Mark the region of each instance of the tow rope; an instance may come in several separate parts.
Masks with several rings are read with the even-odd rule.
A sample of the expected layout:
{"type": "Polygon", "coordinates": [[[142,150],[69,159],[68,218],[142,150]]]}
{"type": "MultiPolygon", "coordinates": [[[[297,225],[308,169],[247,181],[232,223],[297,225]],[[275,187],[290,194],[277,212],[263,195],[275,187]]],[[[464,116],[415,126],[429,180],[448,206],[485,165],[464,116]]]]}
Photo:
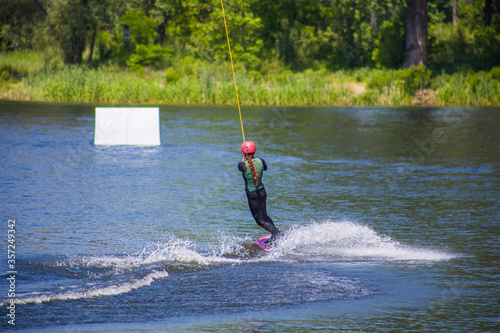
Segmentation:
{"type": "Polygon", "coordinates": [[[235,74],[230,43],[229,37],[228,34],[228,30],[226,22],[225,12],[224,11],[223,0],[221,0],[222,13],[223,15],[226,34],[229,52],[230,57],[233,76],[235,88],[237,102],[240,120],[241,130],[242,132],[243,142],[246,142],[245,137],[243,124],[241,111],[238,93],[238,91],[235,74]]]}

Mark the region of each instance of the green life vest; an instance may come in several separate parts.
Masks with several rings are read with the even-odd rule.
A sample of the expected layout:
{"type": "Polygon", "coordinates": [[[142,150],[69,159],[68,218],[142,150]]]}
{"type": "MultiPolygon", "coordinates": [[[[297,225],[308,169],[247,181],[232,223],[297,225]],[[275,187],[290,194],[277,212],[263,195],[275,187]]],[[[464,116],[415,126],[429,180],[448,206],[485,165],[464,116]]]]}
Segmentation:
{"type": "Polygon", "coordinates": [[[253,158],[252,161],[254,165],[256,171],[258,175],[259,183],[258,181],[257,187],[255,184],[253,179],[253,175],[249,164],[247,160],[245,160],[246,167],[246,171],[242,172],[245,183],[246,190],[252,192],[257,191],[263,188],[264,188],[264,183],[263,185],[262,178],[264,169],[262,161],[258,158],[253,158]]]}

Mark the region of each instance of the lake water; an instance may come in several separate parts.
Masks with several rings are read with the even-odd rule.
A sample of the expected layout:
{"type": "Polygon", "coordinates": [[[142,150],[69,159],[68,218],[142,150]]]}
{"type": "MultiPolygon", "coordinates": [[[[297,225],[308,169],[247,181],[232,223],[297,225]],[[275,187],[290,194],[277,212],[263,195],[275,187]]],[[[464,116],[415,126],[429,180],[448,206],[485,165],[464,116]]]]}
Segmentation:
{"type": "Polygon", "coordinates": [[[161,106],[161,147],[94,146],[94,105],[14,102],[0,101],[0,226],[2,245],[0,292],[3,300],[1,329],[52,332],[280,332],[395,331],[492,332],[500,330],[499,248],[500,244],[500,108],[425,108],[243,107],[246,138],[257,142],[257,156],[265,159],[269,168],[263,177],[268,194],[268,213],[287,235],[266,255],[244,252],[242,244],[267,234],[254,223],[248,208],[241,175],[237,170],[241,135],[237,107],[161,106]],[[9,221],[15,219],[15,266],[8,267],[9,221]],[[9,324],[8,291],[15,287],[15,327],[9,324]],[[8,279],[13,267],[16,271],[14,287],[8,279]]]}

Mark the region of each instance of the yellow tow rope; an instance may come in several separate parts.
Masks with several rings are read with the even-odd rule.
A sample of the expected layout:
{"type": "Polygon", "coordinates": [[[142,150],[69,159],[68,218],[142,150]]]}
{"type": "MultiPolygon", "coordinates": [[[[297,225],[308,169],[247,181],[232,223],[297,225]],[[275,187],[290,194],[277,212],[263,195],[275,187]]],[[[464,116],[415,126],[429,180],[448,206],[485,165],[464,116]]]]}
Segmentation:
{"type": "Polygon", "coordinates": [[[237,102],[239,114],[243,141],[244,142],[246,141],[244,131],[242,118],[239,99],[237,86],[235,74],[231,50],[227,27],[225,14],[224,11],[223,0],[221,0],[222,13],[223,15],[226,34],[229,52],[231,63],[234,82],[237,102]]]}

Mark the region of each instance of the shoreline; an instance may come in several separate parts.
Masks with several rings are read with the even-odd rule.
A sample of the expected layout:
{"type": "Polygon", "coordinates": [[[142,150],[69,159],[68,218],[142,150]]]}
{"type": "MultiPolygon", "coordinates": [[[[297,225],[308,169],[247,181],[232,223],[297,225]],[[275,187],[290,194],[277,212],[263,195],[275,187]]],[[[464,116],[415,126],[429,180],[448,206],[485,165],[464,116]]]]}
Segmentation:
{"type": "MultiPolygon", "coordinates": [[[[455,103],[439,103],[432,97],[436,95],[437,90],[428,90],[422,93],[423,97],[418,95],[414,97],[410,103],[405,103],[405,101],[399,101],[395,103],[351,103],[347,102],[317,103],[273,103],[257,102],[251,101],[247,103],[240,100],[240,107],[250,107],[254,106],[263,107],[493,107],[500,106],[500,103],[487,102],[476,104],[465,103],[461,104],[455,103]]],[[[204,102],[190,101],[184,101],[170,102],[163,100],[144,100],[140,101],[130,100],[126,101],[120,100],[95,100],[69,99],[51,99],[47,98],[37,99],[27,95],[23,98],[12,98],[8,92],[2,92],[0,98],[0,102],[22,102],[45,103],[92,104],[118,106],[137,105],[160,105],[183,106],[232,106],[237,107],[236,103],[227,102],[223,103],[219,103],[208,100],[204,102]]]]}
{"type": "MultiPolygon", "coordinates": [[[[88,101],[62,101],[48,100],[10,99],[0,98],[0,103],[36,103],[59,104],[92,105],[97,105],[103,107],[122,107],[161,106],[184,107],[237,107],[236,104],[202,104],[192,103],[191,104],[181,103],[141,102],[143,103],[125,102],[110,102],[88,101]]],[[[478,105],[426,103],[416,103],[412,104],[388,105],[370,105],[366,104],[362,105],[340,104],[310,104],[294,105],[282,104],[278,105],[268,104],[240,104],[241,107],[274,107],[287,108],[320,107],[353,108],[377,108],[381,107],[388,108],[403,108],[407,107],[422,108],[444,107],[471,108],[477,107],[486,108],[490,107],[494,108],[500,106],[500,104],[482,104],[478,105]]]]}
{"type": "MultiPolygon", "coordinates": [[[[356,107],[463,106],[500,106],[500,98],[500,67],[490,72],[444,74],[431,78],[430,70],[416,67],[408,69],[392,70],[361,69],[353,72],[340,71],[336,72],[308,71],[298,73],[286,72],[278,74],[257,75],[251,72],[242,71],[236,75],[241,106],[323,106],[356,107]]],[[[186,69],[180,70],[174,79],[161,70],[140,73],[108,67],[97,68],[73,67],[27,71],[20,75],[5,75],[0,81],[0,100],[19,101],[88,103],[128,105],[132,104],[197,105],[218,105],[223,106],[236,105],[234,83],[227,71],[218,67],[194,68],[189,74],[186,69]]]]}

